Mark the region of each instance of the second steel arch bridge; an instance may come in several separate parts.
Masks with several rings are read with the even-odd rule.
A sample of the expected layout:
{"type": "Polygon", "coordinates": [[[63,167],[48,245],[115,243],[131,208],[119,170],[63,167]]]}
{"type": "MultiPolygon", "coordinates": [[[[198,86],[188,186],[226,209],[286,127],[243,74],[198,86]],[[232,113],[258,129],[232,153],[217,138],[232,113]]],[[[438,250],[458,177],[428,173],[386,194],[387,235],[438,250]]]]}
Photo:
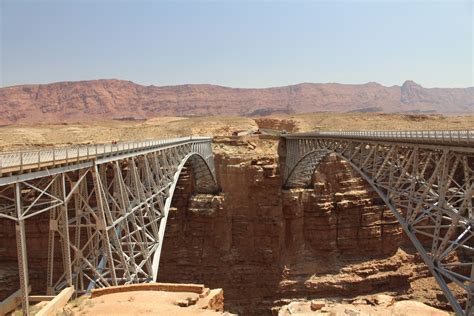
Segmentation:
{"type": "Polygon", "coordinates": [[[474,131],[390,131],[367,132],[320,132],[282,135],[279,146],[280,167],[283,177],[284,188],[306,187],[310,185],[311,179],[320,162],[329,154],[334,154],[345,160],[373,187],[393,213],[416,248],[446,296],[457,315],[474,315],[474,215],[473,211],[474,175],[474,131]],[[448,283],[460,288],[465,295],[466,302],[461,302],[454,294],[448,283]]]}

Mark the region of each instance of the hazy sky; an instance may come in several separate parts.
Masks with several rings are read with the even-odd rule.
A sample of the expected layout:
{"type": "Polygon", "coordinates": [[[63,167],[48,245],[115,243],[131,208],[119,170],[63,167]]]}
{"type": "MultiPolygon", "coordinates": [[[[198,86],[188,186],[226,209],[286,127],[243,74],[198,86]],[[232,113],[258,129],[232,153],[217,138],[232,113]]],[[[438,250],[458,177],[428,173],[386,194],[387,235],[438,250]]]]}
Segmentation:
{"type": "Polygon", "coordinates": [[[266,87],[308,82],[363,83],[373,81],[386,85],[400,85],[408,78],[428,87],[461,87],[474,86],[473,75],[474,70],[473,5],[472,0],[454,1],[301,1],[111,1],[74,1],[68,0],[44,1],[1,0],[1,51],[0,86],[8,86],[17,84],[113,78],[129,80],[142,84],[167,85],[190,83],[209,83],[235,87],[266,87]]]}

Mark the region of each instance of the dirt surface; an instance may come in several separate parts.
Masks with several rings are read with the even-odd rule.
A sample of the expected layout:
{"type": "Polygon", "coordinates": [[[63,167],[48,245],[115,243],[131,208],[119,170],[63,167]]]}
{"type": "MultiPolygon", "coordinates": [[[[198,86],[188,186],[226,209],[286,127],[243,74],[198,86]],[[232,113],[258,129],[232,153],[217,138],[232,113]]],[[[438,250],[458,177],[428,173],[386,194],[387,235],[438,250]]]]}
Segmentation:
{"type": "Polygon", "coordinates": [[[249,116],[279,113],[308,113],[318,111],[347,112],[352,111],[367,113],[373,112],[450,113],[473,113],[474,88],[444,88],[428,89],[408,80],[400,86],[386,87],[374,82],[356,85],[331,83],[325,84],[305,83],[288,86],[262,89],[242,89],[203,84],[155,87],[139,85],[129,81],[117,80],[92,80],[90,81],[66,82],[38,85],[28,85],[0,88],[0,124],[54,122],[62,121],[69,122],[94,121],[106,119],[124,120],[131,119],[140,120],[154,117],[165,116],[245,115],[249,116]]]}
{"type": "Polygon", "coordinates": [[[146,314],[151,315],[222,315],[222,313],[210,310],[202,309],[198,304],[187,307],[181,307],[177,305],[177,301],[183,301],[189,298],[195,300],[199,299],[198,294],[190,292],[175,292],[153,291],[138,291],[134,292],[114,293],[90,299],[89,298],[79,299],[68,304],[66,308],[76,315],[142,315],[146,314]]]}

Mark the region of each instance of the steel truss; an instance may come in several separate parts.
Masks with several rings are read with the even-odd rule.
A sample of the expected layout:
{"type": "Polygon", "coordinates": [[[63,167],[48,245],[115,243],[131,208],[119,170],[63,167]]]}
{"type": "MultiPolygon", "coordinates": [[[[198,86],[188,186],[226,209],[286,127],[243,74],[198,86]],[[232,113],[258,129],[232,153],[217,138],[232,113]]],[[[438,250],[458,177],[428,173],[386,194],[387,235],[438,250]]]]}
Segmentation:
{"type": "Polygon", "coordinates": [[[71,285],[75,288],[77,294],[88,292],[93,288],[124,284],[156,281],[168,212],[180,172],[185,165],[192,168],[197,191],[201,193],[212,193],[217,191],[217,187],[210,138],[191,139],[187,138],[149,148],[136,148],[109,156],[102,156],[93,160],[49,169],[17,174],[1,178],[0,189],[0,218],[6,218],[15,222],[23,313],[28,314],[28,273],[25,222],[43,213],[49,212],[48,268],[47,273],[47,294],[52,295],[71,285]]]}
{"type": "Polygon", "coordinates": [[[304,187],[310,185],[312,176],[318,165],[328,154],[333,153],[349,162],[378,193],[391,210],[418,251],[448,299],[454,311],[459,315],[474,315],[473,293],[474,289],[474,226],[473,207],[474,177],[474,147],[469,144],[464,147],[453,147],[446,144],[433,144],[413,141],[405,142],[374,137],[348,137],[334,133],[326,135],[316,133],[308,135],[288,135],[280,139],[279,153],[285,188],[304,187]],[[452,290],[453,285],[462,289],[468,299],[465,303],[455,297],[452,290]]]}

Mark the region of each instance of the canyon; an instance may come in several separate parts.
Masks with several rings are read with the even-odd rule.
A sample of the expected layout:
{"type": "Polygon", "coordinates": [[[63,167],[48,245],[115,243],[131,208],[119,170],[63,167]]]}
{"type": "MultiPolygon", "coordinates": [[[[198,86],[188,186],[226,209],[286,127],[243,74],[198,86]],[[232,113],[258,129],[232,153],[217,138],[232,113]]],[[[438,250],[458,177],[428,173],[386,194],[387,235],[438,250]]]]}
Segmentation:
{"type": "Polygon", "coordinates": [[[32,84],[0,88],[0,125],[19,123],[40,123],[97,121],[114,119],[118,121],[141,120],[162,116],[195,116],[228,115],[255,116],[274,114],[290,114],[320,112],[388,112],[472,114],[474,110],[474,87],[464,88],[425,88],[412,81],[406,81],[400,86],[387,87],[374,82],[356,85],[332,83],[304,83],[281,87],[254,89],[233,88],[204,84],[193,84],[174,86],[144,86],[128,81],[111,79],[43,84],[32,84]]]}
{"type": "Polygon", "coordinates": [[[184,173],[181,177],[165,235],[159,279],[164,282],[204,282],[212,287],[223,287],[225,294],[225,309],[231,312],[246,315],[275,314],[284,306],[293,302],[322,298],[330,298],[352,302],[358,298],[378,293],[390,294],[397,299],[414,299],[442,309],[449,309],[447,302],[423,263],[404,235],[397,221],[370,186],[343,161],[332,155],[322,163],[315,174],[312,188],[281,191],[281,180],[275,155],[253,156],[251,150],[239,155],[228,154],[233,146],[248,148],[248,142],[254,142],[261,146],[272,144],[271,140],[258,141],[252,140],[231,141],[226,138],[214,141],[225,146],[216,151],[216,168],[222,192],[218,195],[193,195],[191,175],[184,173]]]}
{"type": "MultiPolygon", "coordinates": [[[[218,194],[194,194],[192,171],[187,169],[181,174],[168,219],[159,273],[159,282],[201,283],[211,288],[224,288],[224,310],[243,315],[274,315],[294,305],[320,299],[350,304],[362,301],[369,302],[374,295],[390,295],[395,301],[410,299],[449,311],[449,304],[419,256],[405,236],[395,218],[370,186],[345,162],[332,155],[322,162],[313,176],[312,187],[283,191],[277,153],[278,137],[267,135],[232,137],[222,135],[223,126],[207,121],[207,133],[221,134],[213,138],[213,146],[217,177],[220,190],[218,194]]],[[[27,223],[30,276],[33,294],[44,293],[47,264],[48,232],[49,218],[46,213],[27,223]]],[[[5,220],[0,220],[0,300],[18,288],[15,240],[15,226],[5,220]]],[[[81,143],[80,133],[68,133],[72,128],[96,135],[94,141],[102,141],[128,133],[125,137],[156,135],[158,126],[151,122],[120,130],[102,126],[109,134],[87,131],[75,126],[61,125],[54,127],[55,141],[81,143]]],[[[284,119],[266,118],[239,121],[238,126],[244,122],[246,127],[286,129],[290,131],[302,130],[309,123],[284,116],[284,119]]],[[[405,117],[413,128],[444,121],[444,117],[422,115],[405,117]]],[[[356,118],[374,125],[383,124],[382,119],[396,121],[396,116],[369,114],[356,118]]],[[[50,134],[49,127],[37,127],[39,137],[31,140],[33,146],[52,146],[43,142],[44,131],[50,134]]],[[[13,137],[13,142],[7,145],[15,148],[23,141],[13,137]]],[[[163,122],[163,128],[179,128],[169,122],[163,122]]],[[[5,132],[12,131],[11,127],[4,127],[5,132]]],[[[334,116],[333,121],[345,120],[334,116]]],[[[318,120],[324,121],[324,116],[318,116],[318,120]]],[[[464,124],[473,124],[469,119],[464,124]]]]}

